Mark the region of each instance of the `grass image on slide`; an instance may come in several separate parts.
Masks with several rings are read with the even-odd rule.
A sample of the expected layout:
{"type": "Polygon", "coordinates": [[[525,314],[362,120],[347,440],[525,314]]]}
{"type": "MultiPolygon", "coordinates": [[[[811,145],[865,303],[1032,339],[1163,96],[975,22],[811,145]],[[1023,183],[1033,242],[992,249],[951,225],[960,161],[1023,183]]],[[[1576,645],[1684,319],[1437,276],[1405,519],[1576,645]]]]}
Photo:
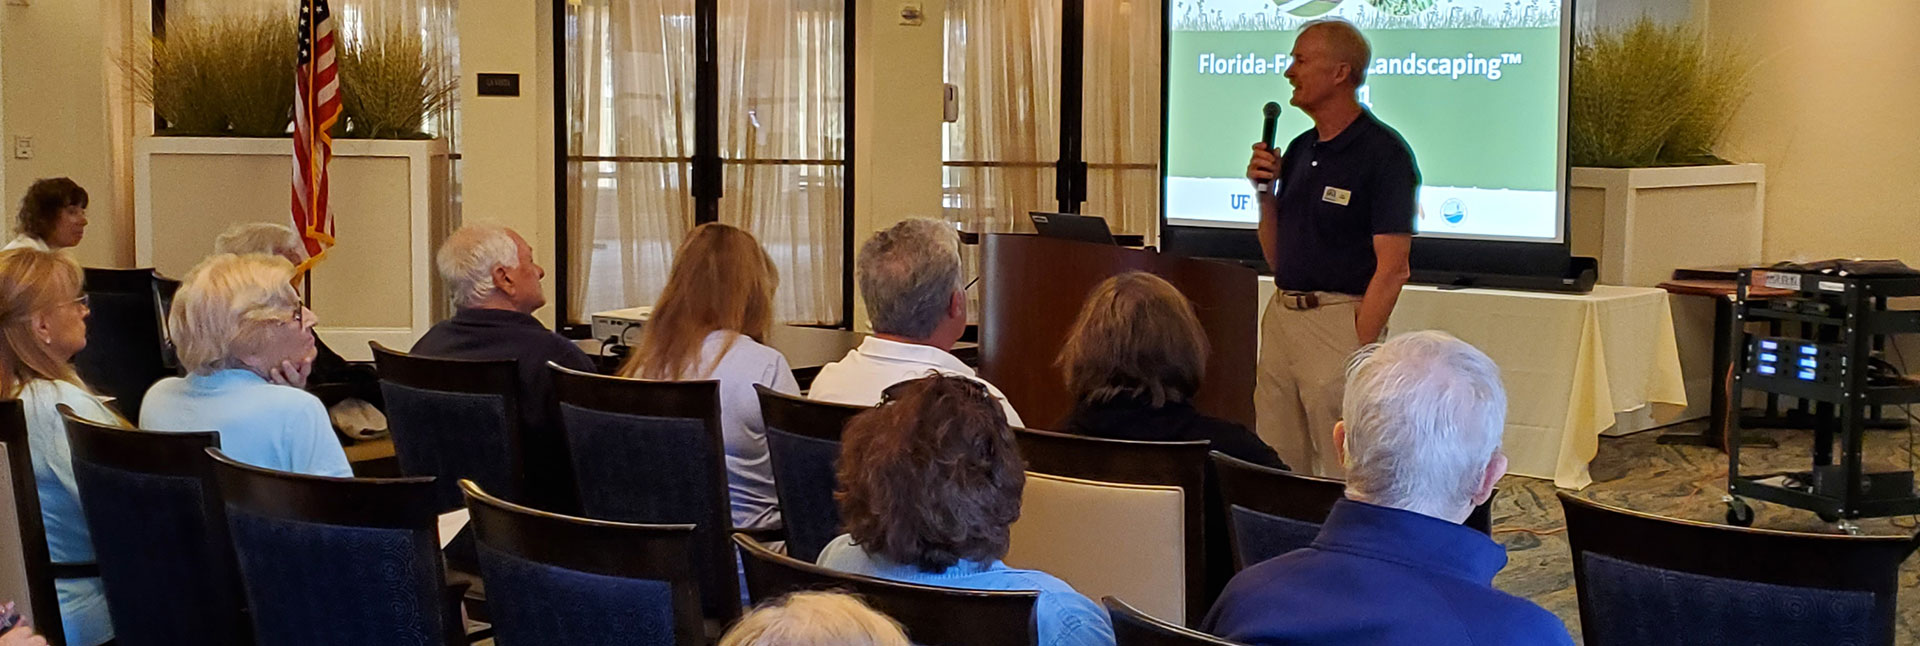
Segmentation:
{"type": "Polygon", "coordinates": [[[1238,9],[1234,15],[1227,15],[1227,10],[1209,6],[1208,0],[1179,0],[1173,5],[1172,29],[1176,31],[1292,31],[1309,22],[1339,11],[1339,16],[1363,30],[1462,29],[1538,28],[1559,26],[1562,0],[1511,0],[1471,7],[1461,6],[1447,0],[1265,0],[1256,3],[1240,2],[1230,4],[1266,6],[1257,10],[1238,9]]]}

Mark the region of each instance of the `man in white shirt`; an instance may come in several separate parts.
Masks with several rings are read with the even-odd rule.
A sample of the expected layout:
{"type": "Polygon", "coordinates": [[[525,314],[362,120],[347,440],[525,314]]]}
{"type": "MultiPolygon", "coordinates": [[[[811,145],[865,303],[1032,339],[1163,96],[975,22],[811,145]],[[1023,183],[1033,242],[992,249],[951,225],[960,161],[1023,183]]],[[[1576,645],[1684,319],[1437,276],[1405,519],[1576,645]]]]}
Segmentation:
{"type": "Polygon", "coordinates": [[[824,366],[813,382],[808,396],[816,400],[864,406],[879,404],[882,391],[893,384],[938,373],[969,378],[982,382],[1003,407],[1010,425],[1025,426],[1016,411],[997,388],[979,379],[974,371],[949,352],[965,331],[967,314],[957,235],[949,224],[933,220],[910,218],[876,234],[862,246],[856,266],[856,276],[874,333],[839,361],[824,366]]]}

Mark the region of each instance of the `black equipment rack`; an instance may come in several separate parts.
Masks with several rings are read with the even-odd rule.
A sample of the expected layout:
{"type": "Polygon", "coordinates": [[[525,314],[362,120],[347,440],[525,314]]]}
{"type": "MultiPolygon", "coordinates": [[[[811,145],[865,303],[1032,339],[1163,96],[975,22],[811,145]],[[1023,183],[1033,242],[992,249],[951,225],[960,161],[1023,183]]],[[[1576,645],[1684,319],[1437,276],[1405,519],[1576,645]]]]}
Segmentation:
{"type": "MultiPolygon", "coordinates": [[[[1920,514],[1920,496],[1915,496],[1913,471],[1866,473],[1862,458],[1864,436],[1875,408],[1920,403],[1920,383],[1900,375],[1869,375],[1870,359],[1888,336],[1920,333],[1920,310],[1888,310],[1889,298],[1920,296],[1920,275],[1833,275],[1817,272],[1746,269],[1739,271],[1737,299],[1725,348],[1735,360],[1728,401],[1740,402],[1744,391],[1753,390],[1813,401],[1814,449],[1811,471],[1785,474],[1747,475],[1740,474],[1740,441],[1726,442],[1729,465],[1727,521],[1745,527],[1754,521],[1747,497],[1812,511],[1848,533],[1858,533],[1853,519],[1920,514]],[[1803,333],[1793,338],[1769,337],[1746,333],[1747,322],[1793,321],[1803,333]],[[1749,286],[1795,291],[1793,296],[1748,300],[1749,286]]],[[[1728,438],[1741,437],[1737,414],[1729,425],[1728,438]]]]}

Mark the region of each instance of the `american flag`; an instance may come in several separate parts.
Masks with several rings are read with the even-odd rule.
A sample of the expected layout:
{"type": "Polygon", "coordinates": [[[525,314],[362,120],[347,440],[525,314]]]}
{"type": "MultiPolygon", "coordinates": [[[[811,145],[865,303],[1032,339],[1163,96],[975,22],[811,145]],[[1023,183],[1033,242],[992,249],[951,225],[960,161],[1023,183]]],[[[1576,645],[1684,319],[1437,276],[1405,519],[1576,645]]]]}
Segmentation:
{"type": "Polygon", "coordinates": [[[328,211],[329,182],[327,169],[331,156],[331,130],[338,120],[341,110],[336,60],[338,42],[327,0],[301,0],[298,24],[298,59],[296,67],[296,94],[294,122],[294,158],[292,188],[292,218],[306,248],[308,259],[300,265],[299,272],[303,272],[319,260],[334,242],[334,223],[328,211]]]}

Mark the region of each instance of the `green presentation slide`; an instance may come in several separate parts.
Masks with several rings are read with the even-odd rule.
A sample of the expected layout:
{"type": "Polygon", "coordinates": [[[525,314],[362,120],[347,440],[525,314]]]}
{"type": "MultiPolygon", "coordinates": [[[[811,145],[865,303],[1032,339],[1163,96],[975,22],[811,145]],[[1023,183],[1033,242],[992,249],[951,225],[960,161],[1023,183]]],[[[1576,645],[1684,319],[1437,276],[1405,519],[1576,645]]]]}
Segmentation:
{"type": "Polygon", "coordinates": [[[1242,195],[1252,194],[1243,176],[1250,145],[1259,139],[1262,105],[1273,100],[1284,105],[1276,147],[1311,127],[1309,117],[1286,102],[1292,90],[1284,76],[1299,25],[1316,18],[1341,18],[1358,26],[1371,44],[1372,58],[1359,98],[1379,119],[1401,133],[1415,155],[1423,178],[1421,232],[1474,238],[1559,240],[1562,116],[1563,7],[1555,0],[1176,0],[1169,5],[1166,193],[1169,224],[1246,226],[1258,218],[1242,195]]]}

